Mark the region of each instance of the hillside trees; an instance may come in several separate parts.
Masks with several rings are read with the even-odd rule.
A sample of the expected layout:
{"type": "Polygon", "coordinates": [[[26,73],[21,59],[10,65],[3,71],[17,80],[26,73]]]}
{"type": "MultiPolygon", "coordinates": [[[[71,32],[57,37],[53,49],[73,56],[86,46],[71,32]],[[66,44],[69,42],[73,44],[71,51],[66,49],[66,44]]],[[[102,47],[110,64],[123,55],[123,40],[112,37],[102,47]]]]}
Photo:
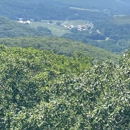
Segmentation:
{"type": "Polygon", "coordinates": [[[68,38],[77,41],[81,41],[85,43],[93,45],[104,49],[109,51],[118,53],[120,54],[130,47],[129,40],[130,42],[130,36],[129,38],[130,31],[130,27],[129,18],[130,20],[129,16],[124,16],[126,17],[117,17],[105,20],[99,21],[94,22],[94,28],[90,30],[83,31],[79,31],[74,29],[72,29],[71,33],[67,33],[62,36],[64,38],[68,38]],[[123,20],[124,19],[126,20],[123,20]]]}
{"type": "Polygon", "coordinates": [[[0,38],[11,37],[16,37],[31,36],[52,36],[51,31],[49,29],[45,28],[41,27],[43,28],[40,27],[36,29],[32,28],[27,25],[23,25],[23,24],[13,21],[10,20],[6,18],[2,17],[0,17],[0,38]]]}
{"type": "Polygon", "coordinates": [[[5,45],[9,47],[20,46],[25,48],[30,47],[34,47],[35,49],[46,50],[50,50],[54,51],[54,53],[62,55],[71,56],[74,54],[78,54],[76,53],[81,52],[85,55],[88,55],[90,57],[95,59],[93,60],[105,60],[109,58],[113,60],[117,60],[119,57],[119,55],[112,53],[109,52],[99,48],[95,47],[91,45],[85,44],[83,43],[70,40],[56,37],[38,37],[34,36],[36,37],[24,37],[6,38],[0,38],[0,43],[5,45]]]}
{"type": "Polygon", "coordinates": [[[17,129],[24,130],[22,129],[30,130],[28,129],[40,130],[44,129],[46,130],[50,129],[54,130],[67,129],[74,130],[86,129],[91,130],[95,129],[99,130],[103,129],[110,130],[108,129],[117,130],[121,129],[125,130],[130,127],[130,118],[129,120],[130,112],[130,55],[129,51],[125,53],[118,63],[113,63],[112,61],[100,62],[96,65],[92,65],[89,57],[81,55],[80,53],[69,58],[64,56],[63,55],[59,56],[50,51],[42,51],[36,50],[32,48],[7,48],[1,45],[0,50],[0,66],[1,70],[0,81],[0,107],[1,111],[0,116],[0,129],[4,130],[9,129],[17,129]]]}
{"type": "MultiPolygon", "coordinates": [[[[19,18],[22,18],[26,20],[31,19],[31,18],[35,20],[36,21],[40,21],[44,19],[49,20],[58,20],[73,19],[71,20],[80,19],[86,19],[86,18],[90,20],[101,19],[103,19],[109,16],[103,12],[94,12],[90,11],[78,10],[70,9],[70,6],[73,6],[73,4],[65,4],[62,2],[61,1],[59,2],[44,0],[45,1],[38,0],[37,2],[30,0],[32,1],[19,1],[13,0],[9,1],[5,0],[7,1],[2,1],[0,2],[0,6],[1,10],[0,15],[5,16],[11,19],[16,20],[19,18]]],[[[74,7],[76,6],[78,5],[74,5],[74,7]]],[[[90,8],[94,9],[91,7],[90,7],[90,8]]]]}

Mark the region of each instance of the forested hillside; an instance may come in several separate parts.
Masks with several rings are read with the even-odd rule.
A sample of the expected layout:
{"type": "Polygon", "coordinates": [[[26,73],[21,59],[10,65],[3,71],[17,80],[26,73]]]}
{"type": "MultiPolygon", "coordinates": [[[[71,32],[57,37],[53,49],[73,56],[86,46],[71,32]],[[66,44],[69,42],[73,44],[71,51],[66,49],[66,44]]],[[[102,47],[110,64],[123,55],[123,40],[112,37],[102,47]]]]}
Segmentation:
{"type": "Polygon", "coordinates": [[[15,38],[0,38],[0,44],[3,44],[10,47],[16,46],[20,46],[25,48],[28,47],[34,47],[35,49],[46,50],[51,50],[58,54],[64,54],[62,55],[72,56],[73,54],[80,53],[90,56],[90,57],[95,59],[96,61],[101,60],[105,60],[110,59],[116,61],[119,57],[119,55],[106,51],[97,47],[79,42],[74,41],[66,39],[55,37],[21,37],[17,38],[17,37],[15,38]]]}
{"type": "Polygon", "coordinates": [[[0,11],[0,15],[6,16],[7,17],[11,19],[18,20],[18,18],[23,18],[26,20],[30,19],[34,19],[35,21],[39,21],[44,19],[55,20],[75,19],[96,20],[104,19],[108,17],[108,16],[112,16],[115,14],[129,14],[130,12],[129,8],[130,6],[130,2],[128,1],[127,0],[126,4],[119,2],[118,2],[115,0],[103,1],[105,0],[93,0],[89,1],[83,0],[68,0],[64,1],[58,0],[43,0],[45,1],[39,0],[36,1],[32,0],[27,0],[29,1],[24,0],[20,1],[16,0],[12,0],[8,1],[9,0],[3,0],[5,1],[0,1],[0,7],[2,10],[0,11]],[[82,9],[83,8],[93,10],[98,10],[96,11],[88,11],[82,10],[82,9]],[[72,7],[79,7],[81,10],[73,9],[69,8],[72,7]]]}
{"type": "Polygon", "coordinates": [[[108,129],[116,130],[128,130],[130,127],[130,58],[130,51],[126,52],[122,58],[116,63],[109,61],[104,62],[100,62],[96,65],[92,65],[92,60],[87,56],[79,55],[71,57],[61,56],[57,55],[52,52],[48,51],[36,50],[32,48],[8,48],[2,45],[0,47],[0,92],[0,129],[3,130],[13,129],[26,130],[50,130],[48,129],[55,130],[65,129],[70,130],[110,130],[108,129]]]}
{"type": "Polygon", "coordinates": [[[130,48],[130,16],[117,16],[110,19],[99,21],[94,22],[94,27],[91,29],[83,31],[80,31],[76,29],[72,29],[71,32],[71,33],[64,34],[62,37],[71,39],[73,40],[85,42],[85,43],[93,45],[107,50],[112,52],[121,53],[125,51],[126,49],[130,48]]]}
{"type": "Polygon", "coordinates": [[[52,1],[58,2],[69,5],[74,6],[85,8],[91,8],[95,9],[93,8],[104,10],[102,9],[107,9],[111,11],[112,14],[127,13],[129,12],[130,2],[129,0],[111,0],[107,1],[103,0],[93,0],[89,1],[83,0],[70,0],[72,1],[68,0],[64,1],[58,0],[49,0],[52,1]]]}
{"type": "Polygon", "coordinates": [[[0,8],[2,8],[0,15],[2,15],[14,20],[19,20],[17,19],[22,18],[26,20],[34,19],[36,21],[40,21],[44,19],[51,20],[53,19],[57,20],[74,19],[86,19],[87,16],[87,19],[102,19],[103,17],[106,18],[106,14],[105,14],[101,12],[99,13],[82,11],[74,10],[70,9],[70,5],[66,5],[59,2],[55,2],[46,0],[42,1],[37,0],[37,2],[33,1],[34,0],[27,1],[23,0],[25,1],[10,0],[12,1],[4,0],[6,1],[0,1],[0,8]],[[99,14],[98,16],[97,18],[97,14],[99,14]]]}
{"type": "Polygon", "coordinates": [[[0,17],[0,38],[7,37],[12,37],[27,36],[50,36],[52,35],[50,30],[46,28],[42,27],[38,27],[37,29],[32,28],[27,25],[24,25],[20,23],[9,20],[8,18],[0,17]]]}
{"type": "Polygon", "coordinates": [[[4,45],[12,47],[15,46],[27,47],[31,47],[31,46],[37,49],[46,50],[51,50],[58,54],[63,54],[69,56],[70,56],[74,53],[81,52],[84,54],[86,54],[91,57],[97,60],[102,59],[100,60],[104,60],[108,58],[115,60],[118,59],[118,55],[109,52],[99,48],[97,48],[93,46],[84,44],[85,43],[76,42],[69,40],[61,38],[56,37],[52,37],[52,33],[51,32],[49,29],[42,27],[38,26],[36,29],[32,28],[27,25],[20,23],[12,21],[6,18],[0,17],[0,44],[4,44],[4,45]],[[51,37],[45,37],[46,36],[51,36],[51,37]],[[36,36],[41,36],[39,37],[36,36]],[[43,35],[44,37],[42,37],[43,35]]]}

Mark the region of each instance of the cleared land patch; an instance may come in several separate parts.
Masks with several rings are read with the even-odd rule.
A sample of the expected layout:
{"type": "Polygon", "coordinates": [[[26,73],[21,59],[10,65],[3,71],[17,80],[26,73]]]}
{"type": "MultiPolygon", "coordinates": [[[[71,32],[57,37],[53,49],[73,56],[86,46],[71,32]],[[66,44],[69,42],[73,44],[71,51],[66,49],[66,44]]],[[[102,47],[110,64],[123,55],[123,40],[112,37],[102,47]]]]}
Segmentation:
{"type": "Polygon", "coordinates": [[[43,20],[39,22],[32,22],[31,21],[30,26],[36,28],[40,26],[45,27],[51,30],[53,35],[57,36],[61,36],[66,33],[71,33],[71,29],[75,27],[77,28],[81,28],[84,27],[82,28],[87,29],[87,26],[92,26],[92,23],[86,20],[87,21],[83,20],[67,20],[63,21],[53,20],[48,21],[50,20],[43,20]]]}

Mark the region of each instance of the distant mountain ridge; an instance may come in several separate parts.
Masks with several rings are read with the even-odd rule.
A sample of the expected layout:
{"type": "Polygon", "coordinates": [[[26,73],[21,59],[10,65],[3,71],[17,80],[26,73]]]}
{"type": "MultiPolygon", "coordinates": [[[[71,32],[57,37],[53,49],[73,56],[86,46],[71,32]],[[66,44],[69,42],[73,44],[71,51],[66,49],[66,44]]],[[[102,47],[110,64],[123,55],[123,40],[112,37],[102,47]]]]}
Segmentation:
{"type": "Polygon", "coordinates": [[[111,8],[111,5],[118,6],[116,5],[120,6],[119,5],[121,6],[122,3],[129,4],[130,4],[130,1],[128,0],[111,0],[107,1],[103,0],[93,0],[89,1],[83,0],[73,0],[69,1],[69,0],[64,1],[56,0],[51,0],[49,1],[61,2],[61,3],[74,5],[87,7],[88,5],[91,6],[89,5],[94,6],[96,7],[97,5],[97,8],[102,6],[111,8]]]}
{"type": "MultiPolygon", "coordinates": [[[[69,18],[69,19],[71,18],[66,16],[73,16],[74,18],[72,19],[76,19],[78,18],[73,15],[77,14],[77,11],[73,10],[73,11],[68,8],[72,6],[77,7],[83,8],[94,9],[105,10],[106,9],[110,11],[111,15],[120,14],[130,14],[130,1],[126,0],[111,0],[107,1],[103,0],[93,0],[89,1],[83,0],[67,0],[63,1],[59,0],[36,0],[38,1],[32,0],[27,0],[29,1],[24,0],[20,1],[14,0],[9,1],[7,0],[3,0],[5,1],[0,1],[0,10],[1,8],[0,15],[1,15],[5,16],[11,19],[15,19],[15,20],[21,17],[25,19],[29,19],[28,18],[37,20],[48,19],[65,19],[69,18]]],[[[79,14],[78,19],[82,19],[82,17],[79,17],[83,14],[79,14]]],[[[82,11],[78,11],[78,14],[80,12],[82,11]]],[[[103,14],[98,14],[101,15],[103,14]]],[[[84,14],[85,16],[85,13],[84,14]]]]}

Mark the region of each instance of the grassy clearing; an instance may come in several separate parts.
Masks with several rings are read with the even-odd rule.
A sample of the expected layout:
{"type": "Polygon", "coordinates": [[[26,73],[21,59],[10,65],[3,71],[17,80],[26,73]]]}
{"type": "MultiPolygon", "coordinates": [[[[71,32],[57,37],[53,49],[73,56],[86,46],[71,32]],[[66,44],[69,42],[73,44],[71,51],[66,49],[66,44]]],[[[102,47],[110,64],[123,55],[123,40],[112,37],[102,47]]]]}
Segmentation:
{"type": "Polygon", "coordinates": [[[39,26],[45,27],[51,30],[53,35],[57,36],[61,36],[66,33],[71,33],[70,30],[69,30],[66,28],[62,26],[63,25],[68,25],[66,26],[71,25],[72,25],[76,26],[85,24],[87,21],[81,20],[70,20],[62,21],[52,20],[51,19],[51,24],[49,23],[50,21],[48,20],[43,20],[40,22],[31,22],[30,26],[36,28],[39,26]],[[60,22],[61,25],[59,25],[58,25],[55,23],[60,22]]]}
{"type": "Polygon", "coordinates": [[[86,23],[87,22],[89,21],[81,20],[65,20],[67,21],[63,21],[63,24],[68,24],[69,25],[73,24],[74,26],[81,25],[82,23],[82,25],[86,23]]]}
{"type": "Polygon", "coordinates": [[[82,8],[74,7],[70,7],[70,9],[76,10],[80,10],[92,12],[102,12],[97,9],[91,9],[93,10],[89,9],[82,8]]]}
{"type": "Polygon", "coordinates": [[[33,22],[29,25],[32,27],[38,28],[36,27],[40,26],[45,27],[51,30],[53,35],[57,36],[61,36],[66,33],[69,33],[70,31],[63,27],[55,24],[57,23],[55,22],[59,22],[63,23],[63,20],[62,22],[60,21],[51,21],[54,22],[50,24],[49,21],[45,20],[40,21],[42,22],[33,22]]]}

